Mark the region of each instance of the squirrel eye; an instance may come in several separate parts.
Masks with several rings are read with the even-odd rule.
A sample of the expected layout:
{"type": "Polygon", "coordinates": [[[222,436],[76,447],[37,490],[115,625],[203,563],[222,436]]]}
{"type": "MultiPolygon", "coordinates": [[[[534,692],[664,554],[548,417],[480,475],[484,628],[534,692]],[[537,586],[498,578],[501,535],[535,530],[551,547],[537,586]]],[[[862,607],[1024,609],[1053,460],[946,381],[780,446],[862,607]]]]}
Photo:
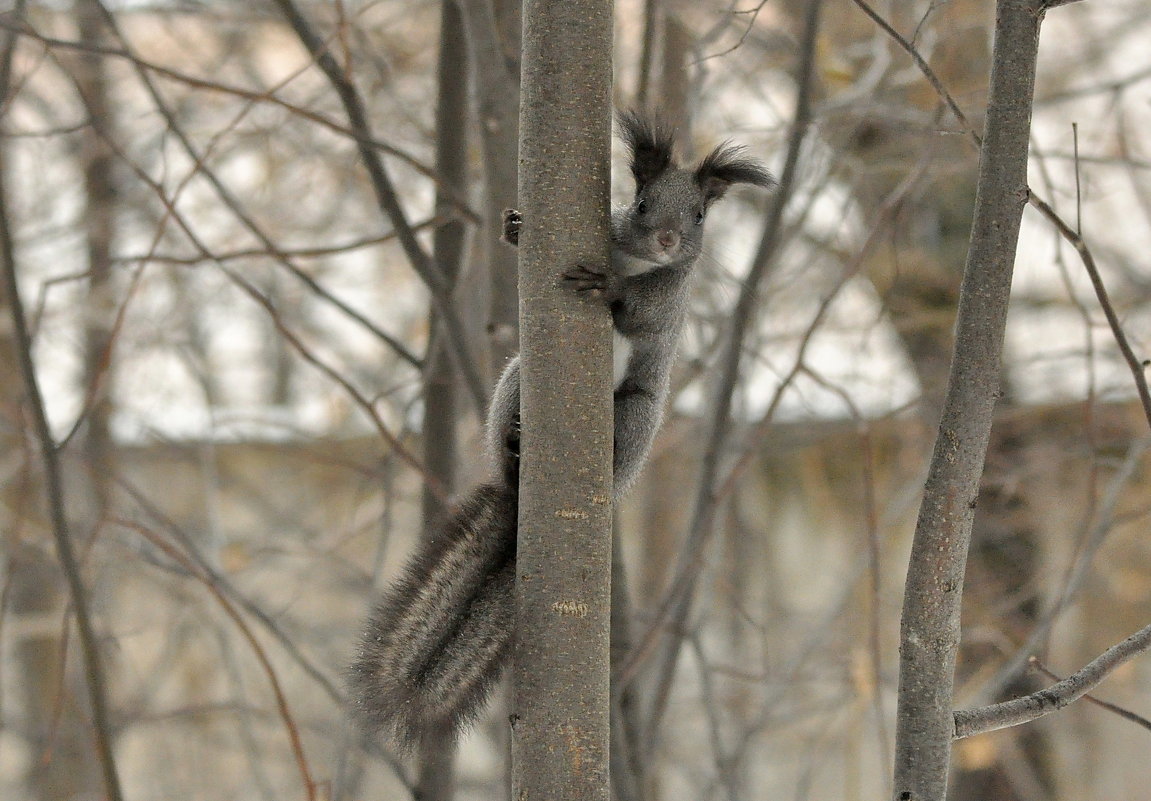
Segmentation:
{"type": "Polygon", "coordinates": [[[697,212],[695,220],[695,224],[698,225],[702,224],[704,220],[704,212],[702,209],[697,212]]]}
{"type": "Polygon", "coordinates": [[[647,209],[646,200],[640,199],[636,205],[636,212],[641,215],[646,213],[647,209]]]}

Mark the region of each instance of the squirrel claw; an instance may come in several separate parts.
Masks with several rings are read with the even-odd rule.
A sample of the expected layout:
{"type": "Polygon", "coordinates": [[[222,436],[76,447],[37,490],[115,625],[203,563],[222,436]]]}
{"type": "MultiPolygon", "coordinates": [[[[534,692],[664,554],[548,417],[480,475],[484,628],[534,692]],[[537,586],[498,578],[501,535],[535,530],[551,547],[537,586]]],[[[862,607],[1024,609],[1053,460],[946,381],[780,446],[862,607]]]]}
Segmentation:
{"type": "Polygon", "coordinates": [[[580,292],[587,292],[604,293],[607,288],[607,276],[602,272],[581,265],[577,265],[563,274],[563,278],[567,285],[580,292]]]}
{"type": "Polygon", "coordinates": [[[504,463],[505,477],[510,486],[518,485],[520,459],[521,421],[518,411],[513,417],[505,433],[504,441],[505,455],[504,463]]]}
{"type": "Polygon", "coordinates": [[[522,213],[515,209],[506,209],[503,213],[503,218],[501,240],[512,246],[518,246],[519,235],[522,228],[523,220],[522,213]]]}
{"type": "Polygon", "coordinates": [[[520,416],[518,412],[513,415],[512,420],[505,433],[505,438],[504,443],[508,456],[517,460],[520,455],[521,425],[520,416]]]}

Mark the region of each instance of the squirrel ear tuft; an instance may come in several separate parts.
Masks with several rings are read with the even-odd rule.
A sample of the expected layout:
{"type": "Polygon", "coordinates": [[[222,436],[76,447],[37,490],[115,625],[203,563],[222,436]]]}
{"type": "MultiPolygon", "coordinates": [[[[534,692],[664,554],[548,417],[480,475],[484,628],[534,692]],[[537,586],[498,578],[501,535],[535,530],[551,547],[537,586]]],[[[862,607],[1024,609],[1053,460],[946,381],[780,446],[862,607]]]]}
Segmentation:
{"type": "Polygon", "coordinates": [[[674,131],[658,119],[650,119],[633,110],[625,110],[617,114],[621,137],[631,152],[631,170],[636,182],[636,193],[657,177],[673,166],[674,131]]]}
{"type": "Polygon", "coordinates": [[[696,181],[704,195],[707,205],[721,197],[733,183],[748,183],[766,188],[770,188],[776,185],[776,181],[769,171],[756,159],[746,156],[744,147],[726,142],[717,147],[700,162],[695,172],[696,181]]]}

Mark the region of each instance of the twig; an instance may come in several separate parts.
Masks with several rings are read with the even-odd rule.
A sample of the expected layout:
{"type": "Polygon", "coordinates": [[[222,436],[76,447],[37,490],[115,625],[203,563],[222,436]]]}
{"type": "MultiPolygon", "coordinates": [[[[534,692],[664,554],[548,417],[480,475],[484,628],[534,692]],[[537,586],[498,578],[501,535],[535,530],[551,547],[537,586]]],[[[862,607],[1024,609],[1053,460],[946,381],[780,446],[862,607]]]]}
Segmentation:
{"type": "Polygon", "coordinates": [[[344,107],[351,128],[355,133],[358,148],[381,210],[388,218],[397,234],[402,248],[413,269],[426,285],[442,321],[453,358],[477,410],[482,416],[486,403],[487,391],[481,379],[461,321],[452,303],[452,286],[417,240],[377,150],[364,143],[372,139],[368,116],[362,99],[324,40],[318,36],[293,0],[274,0],[303,45],[332,85],[344,107]]]}
{"type": "Polygon", "coordinates": [[[1036,623],[1026,641],[981,690],[981,698],[992,698],[1002,693],[1010,682],[1020,674],[1031,653],[1040,648],[1063,612],[1083,586],[1094,559],[1116,522],[1116,511],[1123,491],[1133,483],[1144,455],[1151,446],[1151,438],[1140,438],[1131,442],[1124,458],[1108,485],[1095,514],[1096,519],[1080,545],[1078,554],[1068,567],[1061,591],[1050,607],[1036,623]]]}
{"type": "Polygon", "coordinates": [[[229,278],[265,310],[281,336],[306,361],[344,389],[347,394],[366,414],[381,436],[402,460],[406,462],[420,474],[429,491],[433,493],[446,505],[449,501],[449,494],[439,479],[427,471],[423,464],[403,443],[398,436],[390,431],[369,399],[338,371],[315,355],[285,324],[271,300],[239,274],[223,265],[217,265],[229,278]]]}
{"type": "Polygon", "coordinates": [[[179,564],[185,570],[207,588],[227,615],[236,625],[251,648],[268,678],[280,716],[286,729],[308,799],[313,801],[317,798],[316,785],[311,776],[303,748],[300,734],[274,668],[259,641],[238,611],[215,584],[210,576],[195,562],[170,543],[158,536],[146,527],[132,521],[123,519],[112,519],[113,523],[136,532],[179,564]]]}
{"type": "Polygon", "coordinates": [[[981,146],[981,138],[945,87],[942,82],[911,42],[901,35],[864,0],[852,0],[860,9],[911,57],[917,67],[935,90],[938,95],[948,107],[965,132],[971,136],[977,148],[981,146]]]}
{"type": "Polygon", "coordinates": [[[331,304],[389,346],[403,359],[419,369],[421,362],[404,345],[358,311],[322,286],[305,271],[294,264],[285,252],[276,246],[272,240],[243,208],[240,202],[205,162],[205,156],[199,152],[169,108],[159,91],[130,49],[114,15],[100,4],[109,28],[123,42],[125,55],[136,66],[137,74],[166,124],[195,166],[193,172],[185,179],[185,183],[197,174],[202,175],[240,222],[286,270],[323,300],[331,304]]]}
{"type": "MultiPolygon", "coordinates": [[[[1086,701],[1126,719],[1146,729],[1151,730],[1151,720],[1112,703],[1097,698],[1090,694],[1085,694],[1082,698],[1086,701]]],[[[1065,679],[1050,671],[1037,657],[1033,656],[1028,660],[1033,669],[1054,681],[1059,682],[1065,679]]]]}
{"type": "MultiPolygon", "coordinates": [[[[357,406],[361,408],[385,441],[394,448],[398,456],[419,472],[429,484],[432,490],[447,500],[445,489],[432,477],[428,475],[422,464],[387,427],[370,400],[334,368],[315,355],[286,325],[271,301],[248,281],[226,265],[217,261],[217,268],[232,282],[265,309],[274,325],[288,344],[296,350],[304,360],[311,364],[347,392],[357,406]]],[[[155,181],[135,164],[125,160],[140,180],[154,192],[168,214],[195,248],[207,259],[215,260],[211,251],[174,206],[172,201],[155,181]]]]}
{"type": "MultiPolygon", "coordinates": [[[[57,556],[64,574],[76,620],[91,708],[95,744],[108,801],[122,801],[122,791],[113,752],[111,728],[108,717],[105,682],[97,638],[91,619],[87,596],[74,550],[65,510],[65,500],[57,449],[51,433],[32,355],[33,346],[19,290],[13,237],[7,207],[7,190],[4,179],[4,156],[0,148],[0,259],[2,263],[4,287],[16,342],[16,357],[25,387],[27,402],[43,461],[46,500],[48,504],[57,556]]],[[[0,70],[0,98],[7,98],[16,36],[11,33],[6,37],[0,70]]],[[[22,15],[24,3],[18,2],[16,14],[22,15]]]]}
{"type": "MultiPolygon", "coordinates": [[[[710,416],[710,426],[688,539],[677,565],[675,585],[667,593],[663,606],[667,611],[668,639],[655,678],[655,694],[647,720],[647,744],[650,749],[668,702],[681,646],[681,631],[691,611],[697,572],[693,567],[699,560],[712,531],[717,501],[716,484],[730,426],[730,411],[741,365],[745,339],[755,320],[760,286],[778,254],[784,209],[797,181],[800,154],[811,120],[811,91],[822,0],[811,0],[807,9],[797,71],[798,88],[795,115],[790,132],[787,153],[779,184],[754,258],[733,313],[733,325],[722,360],[721,370],[710,416]]],[[[627,660],[626,672],[635,667],[643,655],[642,650],[627,660]]],[[[651,644],[654,628],[641,644],[641,648],[651,644]]]]}
{"type": "MultiPolygon", "coordinates": [[[[56,48],[80,51],[131,62],[137,68],[195,89],[229,95],[254,103],[275,105],[294,115],[307,120],[395,158],[431,180],[439,181],[434,170],[410,154],[388,143],[371,138],[364,138],[361,133],[315,112],[287,101],[268,91],[255,91],[193,76],[140,57],[126,48],[116,48],[57,38],[40,33],[27,24],[17,25],[5,19],[5,15],[0,14],[0,29],[35,40],[47,48],[56,48]]],[[[457,212],[474,224],[481,219],[458,191],[445,187],[457,212]]],[[[69,133],[71,128],[52,133],[69,133]]]]}
{"type": "Polygon", "coordinates": [[[959,739],[986,732],[1026,723],[1067,706],[1099,684],[1118,666],[1151,648],[1151,624],[1106,651],[1079,671],[1050,687],[1022,697],[970,710],[961,710],[954,713],[954,738],[959,739]]]}
{"type": "Polygon", "coordinates": [[[1151,426],[1151,395],[1144,372],[1144,366],[1131,347],[1112,304],[1091,251],[1082,236],[1068,225],[1054,210],[1051,206],[1033,193],[1028,193],[1028,202],[1053,224],[1061,235],[1078,253],[1083,263],[1116,342],[1132,374],[1145,416],[1151,426]]]}

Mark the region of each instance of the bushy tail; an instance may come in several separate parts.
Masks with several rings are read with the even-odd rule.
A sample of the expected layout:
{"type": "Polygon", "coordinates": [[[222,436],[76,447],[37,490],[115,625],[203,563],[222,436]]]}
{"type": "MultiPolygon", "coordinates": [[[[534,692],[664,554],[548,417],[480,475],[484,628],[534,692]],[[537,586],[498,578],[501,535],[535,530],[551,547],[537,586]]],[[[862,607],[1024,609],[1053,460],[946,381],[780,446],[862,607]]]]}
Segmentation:
{"type": "Polygon", "coordinates": [[[517,518],[516,489],[488,483],[472,490],[454,511],[440,536],[420,547],[394,586],[383,596],[368,619],[357,658],[350,668],[350,693],[355,713],[367,727],[387,733],[402,750],[412,750],[428,731],[448,729],[455,732],[474,719],[500,675],[510,649],[514,620],[514,583],[517,518]]]}

